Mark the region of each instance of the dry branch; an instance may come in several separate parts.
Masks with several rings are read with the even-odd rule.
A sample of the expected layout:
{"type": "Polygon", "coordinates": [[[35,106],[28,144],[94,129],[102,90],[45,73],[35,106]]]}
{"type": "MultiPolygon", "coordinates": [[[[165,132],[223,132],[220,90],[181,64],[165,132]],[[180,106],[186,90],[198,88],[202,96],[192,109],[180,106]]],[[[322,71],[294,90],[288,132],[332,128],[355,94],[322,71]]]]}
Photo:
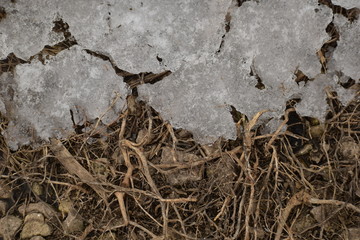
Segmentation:
{"type": "Polygon", "coordinates": [[[75,175],[80,178],[81,181],[89,185],[107,204],[107,198],[104,190],[96,179],[79,163],[63,145],[60,140],[55,139],[51,139],[51,144],[50,148],[53,152],[55,156],[58,160],[65,168],[69,173],[75,175]]]}

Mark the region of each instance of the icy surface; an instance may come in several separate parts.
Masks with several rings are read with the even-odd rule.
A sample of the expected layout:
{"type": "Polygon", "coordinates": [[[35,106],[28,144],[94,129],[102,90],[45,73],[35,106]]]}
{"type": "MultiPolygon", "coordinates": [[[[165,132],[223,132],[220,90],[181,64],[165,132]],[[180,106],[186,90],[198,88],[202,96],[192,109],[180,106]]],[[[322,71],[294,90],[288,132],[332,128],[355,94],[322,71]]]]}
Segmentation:
{"type": "MultiPolygon", "coordinates": [[[[16,67],[14,75],[4,72],[0,77],[0,111],[11,120],[5,135],[12,148],[33,142],[37,143],[50,137],[63,137],[73,132],[70,109],[74,112],[75,121],[80,124],[87,120],[94,120],[106,112],[102,119],[105,124],[115,120],[124,102],[127,91],[121,77],[117,76],[109,63],[86,53],[85,49],[106,55],[121,69],[132,73],[172,71],[171,75],[153,85],[143,85],[139,87],[140,98],[145,100],[176,128],[185,128],[193,132],[196,139],[208,143],[219,137],[235,138],[235,128],[230,111],[230,105],[250,118],[257,112],[268,109],[262,121],[273,118],[266,126],[272,130],[277,127],[287,100],[300,97],[302,101],[297,106],[299,113],[323,119],[326,108],[324,88],[329,87],[337,91],[345,103],[351,98],[353,93],[338,86],[349,77],[360,79],[359,62],[360,31],[359,22],[349,23],[344,17],[336,15],[334,21],[341,35],[333,56],[329,53],[329,72],[321,75],[321,65],[316,53],[330,37],[325,30],[333,18],[332,10],[326,6],[319,5],[317,0],[265,0],[244,2],[241,7],[236,7],[236,0],[185,1],[151,0],[147,1],[79,0],[75,3],[71,0],[57,1],[43,0],[0,1],[8,15],[0,23],[0,58],[4,59],[12,51],[20,58],[27,59],[36,54],[46,45],[53,45],[63,40],[62,34],[53,32],[54,21],[61,19],[69,25],[69,31],[79,44],[51,58],[44,64],[33,58],[30,64],[21,64],[16,67]],[[306,85],[294,83],[294,74],[298,69],[312,79],[306,85]],[[107,112],[117,94],[121,96],[113,107],[107,112]],[[265,89],[256,88],[260,80],[265,89]],[[224,25],[228,20],[230,27],[224,25]]],[[[348,8],[359,6],[358,1],[332,1],[348,8]]]]}
{"type": "Polygon", "coordinates": [[[5,45],[0,51],[1,58],[5,58],[9,53],[14,52],[18,57],[26,59],[41,50],[44,45],[51,45],[61,41],[62,36],[51,31],[54,25],[52,22],[60,18],[70,26],[70,31],[80,46],[112,57],[115,63],[127,71],[135,73],[144,72],[157,72],[178,69],[183,61],[197,57],[201,54],[214,54],[219,46],[221,38],[224,33],[224,17],[232,0],[202,1],[172,1],[156,0],[142,1],[138,0],[132,1],[123,1],[103,0],[99,1],[79,0],[74,4],[72,0],[57,1],[41,0],[32,1],[20,0],[13,3],[7,0],[4,6],[9,15],[0,26],[1,37],[5,45]]]}
{"type": "MultiPolygon", "coordinates": [[[[298,0],[278,1],[246,2],[232,14],[231,28],[225,39],[224,47],[219,54],[211,58],[200,58],[190,64],[184,64],[182,68],[164,80],[153,85],[146,85],[139,88],[141,96],[145,99],[177,127],[183,127],[193,131],[196,139],[209,142],[220,135],[230,138],[235,138],[235,127],[228,106],[233,105],[239,111],[251,117],[259,111],[267,109],[271,111],[267,116],[271,117],[280,116],[284,110],[286,100],[299,96],[308,88],[297,85],[293,79],[295,70],[300,69],[311,78],[320,73],[321,67],[315,53],[320,49],[323,43],[329,38],[324,29],[332,18],[331,10],[326,7],[318,6],[317,1],[307,1],[308,5],[300,5],[298,0]],[[250,75],[251,68],[261,79],[265,87],[262,91],[256,87],[257,81],[255,77],[250,75]]],[[[311,95],[311,97],[324,98],[324,94],[318,94],[317,96],[311,95]]],[[[311,116],[311,109],[304,113],[311,116]]]]}
{"type": "Polygon", "coordinates": [[[6,11],[6,17],[0,23],[0,59],[6,58],[8,54],[13,53],[18,57],[26,60],[31,56],[37,53],[46,45],[52,45],[61,41],[64,39],[63,34],[53,32],[52,29],[57,16],[55,12],[52,10],[51,5],[46,7],[38,7],[44,4],[44,0],[18,0],[13,2],[9,0],[10,1],[0,1],[0,6],[4,7],[6,11]]]}
{"type": "Polygon", "coordinates": [[[335,5],[339,5],[347,9],[350,9],[356,7],[360,9],[360,1],[358,0],[332,0],[332,3],[335,5]]]}
{"type": "Polygon", "coordinates": [[[103,123],[109,123],[115,120],[123,105],[127,92],[121,77],[117,76],[109,63],[93,57],[83,51],[76,46],[60,53],[44,65],[38,61],[34,61],[30,64],[17,66],[15,75],[3,74],[1,84],[1,88],[7,112],[12,119],[5,134],[11,147],[16,149],[18,145],[27,144],[34,140],[32,134],[39,139],[46,140],[51,137],[63,137],[74,131],[72,128],[73,124],[71,120],[70,108],[73,112],[78,125],[84,124],[80,120],[91,120],[102,117],[103,123]],[[10,97],[8,92],[12,92],[10,97]],[[115,104],[111,104],[116,100],[115,104]]]}
{"type": "Polygon", "coordinates": [[[338,70],[342,71],[343,73],[352,78],[357,80],[360,79],[360,72],[359,68],[360,64],[360,21],[355,21],[352,23],[348,22],[343,16],[335,16],[335,23],[340,33],[340,38],[338,42],[338,45],[334,52],[333,57],[336,62],[338,70]]]}
{"type": "Polygon", "coordinates": [[[299,114],[303,116],[309,116],[309,113],[311,113],[311,116],[319,119],[323,119],[325,113],[327,108],[327,103],[326,101],[325,88],[329,86],[331,90],[337,87],[335,80],[332,75],[320,74],[314,80],[307,83],[306,91],[303,91],[301,98],[302,98],[302,101],[296,105],[296,109],[299,114]]]}
{"type": "Polygon", "coordinates": [[[321,67],[318,59],[316,53],[322,45],[329,37],[325,31],[326,26],[331,22],[332,14],[330,9],[323,6],[318,6],[317,0],[310,0],[305,4],[300,4],[300,2],[295,0],[287,1],[262,1],[258,4],[255,2],[246,2],[233,14],[232,27],[230,31],[229,39],[224,40],[228,51],[234,51],[239,52],[239,49],[245,53],[238,53],[238,59],[245,54],[247,58],[254,62],[255,68],[260,78],[264,79],[268,84],[277,85],[281,82],[289,83],[296,69],[300,69],[306,75],[311,78],[318,74],[321,67]]]}
{"type": "Polygon", "coordinates": [[[68,8],[60,10],[65,22],[69,23],[71,31],[81,46],[111,56],[118,66],[127,71],[135,73],[144,72],[160,72],[166,70],[174,71],[179,68],[182,62],[205,54],[209,55],[215,53],[220,43],[221,38],[225,31],[223,25],[226,12],[232,0],[202,1],[172,1],[156,0],[142,1],[138,0],[132,1],[108,1],[108,4],[95,1],[84,1],[63,6],[68,8]]]}

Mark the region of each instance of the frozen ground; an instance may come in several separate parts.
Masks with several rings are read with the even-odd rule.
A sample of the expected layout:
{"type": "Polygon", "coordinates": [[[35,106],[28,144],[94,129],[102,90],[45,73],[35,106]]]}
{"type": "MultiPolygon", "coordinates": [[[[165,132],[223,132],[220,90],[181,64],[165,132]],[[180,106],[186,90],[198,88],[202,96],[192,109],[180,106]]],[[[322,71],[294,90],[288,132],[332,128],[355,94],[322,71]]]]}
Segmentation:
{"type": "MultiPolygon", "coordinates": [[[[14,72],[3,73],[0,77],[1,91],[0,111],[10,119],[9,127],[4,133],[12,148],[29,143],[38,143],[51,137],[66,137],[72,131],[71,110],[80,121],[102,118],[105,125],[115,120],[124,103],[128,90],[122,78],[116,74],[110,63],[89,54],[87,50],[107,56],[121,69],[131,73],[172,71],[171,75],[152,85],[146,84],[138,87],[140,98],[146,101],[175,126],[193,131],[195,138],[203,142],[211,142],[218,137],[235,138],[235,127],[229,109],[230,105],[250,117],[260,110],[271,110],[264,117],[276,123],[284,111],[286,101],[293,98],[303,99],[297,109],[303,115],[324,119],[326,104],[324,88],[329,86],[340,94],[345,104],[351,99],[353,92],[340,86],[339,82],[350,77],[356,81],[360,78],[359,21],[351,22],[339,14],[334,14],[331,8],[314,0],[301,1],[289,0],[248,1],[239,6],[239,1],[226,0],[194,1],[178,1],[172,2],[164,0],[138,1],[114,1],[110,0],[94,1],[39,1],[16,0],[0,2],[7,15],[0,22],[0,55],[3,60],[11,53],[30,63],[17,65],[14,72]],[[68,32],[75,38],[77,44],[51,57],[43,63],[35,56],[47,45],[52,46],[64,40],[64,34],[54,31],[54,21],[61,20],[69,26],[68,32]],[[329,52],[328,68],[326,74],[321,71],[322,65],[317,53],[332,38],[325,30],[332,21],[340,35],[336,48],[329,52]],[[313,81],[296,83],[295,74],[300,71],[313,81]],[[120,96],[113,105],[115,96],[120,96]]],[[[348,0],[344,8],[359,7],[357,1],[348,0]]],[[[332,1],[340,6],[343,1],[332,1]]]]}
{"type": "Polygon", "coordinates": [[[334,52],[334,61],[336,61],[335,68],[343,73],[348,76],[354,79],[360,79],[359,61],[360,59],[360,22],[358,21],[351,24],[342,16],[336,16],[334,22],[338,27],[340,35],[340,40],[338,41],[338,45],[334,52]]]}
{"type": "Polygon", "coordinates": [[[343,7],[347,9],[356,8],[354,7],[359,8],[360,8],[360,2],[357,0],[333,0],[332,3],[343,7]]]}
{"type": "Polygon", "coordinates": [[[18,65],[14,76],[3,74],[2,78],[6,83],[0,83],[7,113],[12,117],[9,127],[5,133],[9,146],[15,149],[19,145],[28,144],[34,139],[29,137],[35,137],[37,143],[52,137],[63,137],[74,131],[70,111],[72,111],[74,120],[78,126],[100,117],[103,123],[108,124],[116,119],[123,106],[127,93],[126,87],[121,78],[115,74],[111,65],[82,51],[80,47],[76,46],[61,52],[44,64],[39,61],[35,60],[28,64],[18,65]]]}

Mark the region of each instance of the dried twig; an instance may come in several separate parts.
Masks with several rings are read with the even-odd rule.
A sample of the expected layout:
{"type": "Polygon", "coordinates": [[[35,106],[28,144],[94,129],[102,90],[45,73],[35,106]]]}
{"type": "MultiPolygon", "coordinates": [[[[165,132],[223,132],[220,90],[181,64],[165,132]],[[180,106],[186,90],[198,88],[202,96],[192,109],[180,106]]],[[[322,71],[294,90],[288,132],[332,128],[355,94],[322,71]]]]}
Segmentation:
{"type": "Polygon", "coordinates": [[[292,209],[296,206],[300,205],[304,203],[317,204],[328,204],[340,206],[344,206],[358,213],[360,213],[360,208],[357,207],[352,204],[341,201],[336,200],[332,200],[318,199],[313,197],[308,193],[304,191],[301,191],[292,196],[285,208],[281,210],[280,215],[278,219],[279,223],[278,224],[277,231],[275,236],[275,240],[279,240],[281,238],[281,234],[288,218],[292,209]]]}
{"type": "Polygon", "coordinates": [[[291,197],[291,198],[284,209],[281,210],[278,220],[278,224],[277,231],[275,236],[275,240],[280,240],[281,236],[281,234],[288,218],[292,209],[296,206],[308,201],[310,199],[310,195],[308,194],[304,191],[300,191],[291,197]]]}
{"type": "Polygon", "coordinates": [[[289,116],[288,116],[290,111],[292,111],[294,110],[290,108],[285,111],[285,117],[284,115],[285,119],[284,120],[280,125],[273,135],[269,141],[266,146],[266,150],[269,150],[270,147],[276,139],[280,133],[281,129],[282,130],[289,120],[289,116]]]}
{"type": "Polygon", "coordinates": [[[143,174],[144,174],[152,190],[160,199],[160,204],[162,212],[163,218],[163,229],[164,237],[168,236],[167,235],[167,224],[166,211],[165,202],[161,201],[165,199],[163,199],[156,185],[151,176],[148,165],[147,160],[143,152],[130,141],[128,140],[124,140],[120,142],[125,146],[131,149],[136,153],[139,158],[142,165],[143,174]]]}
{"type": "Polygon", "coordinates": [[[107,198],[104,190],[99,182],[80,164],[63,145],[60,140],[55,139],[51,139],[51,142],[50,149],[54,152],[55,156],[61,164],[65,167],[68,172],[75,175],[80,178],[81,181],[87,184],[107,203],[107,198]]]}

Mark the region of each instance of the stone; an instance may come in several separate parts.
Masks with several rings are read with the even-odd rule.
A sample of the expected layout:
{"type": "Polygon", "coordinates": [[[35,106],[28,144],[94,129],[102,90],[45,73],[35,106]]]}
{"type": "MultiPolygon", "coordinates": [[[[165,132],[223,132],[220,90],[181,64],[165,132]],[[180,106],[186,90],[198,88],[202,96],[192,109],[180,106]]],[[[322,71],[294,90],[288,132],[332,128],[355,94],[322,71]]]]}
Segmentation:
{"type": "Polygon", "coordinates": [[[78,232],[82,232],[84,229],[84,222],[80,216],[80,215],[73,211],[71,211],[63,222],[62,227],[63,225],[63,230],[67,233],[72,234],[78,232]]]}
{"type": "Polygon", "coordinates": [[[57,216],[58,214],[53,207],[48,204],[44,202],[39,202],[37,203],[31,203],[27,205],[25,204],[21,205],[18,209],[19,212],[24,216],[25,216],[30,213],[40,213],[44,215],[47,219],[50,219],[57,216]]]}
{"type": "Polygon", "coordinates": [[[25,223],[21,232],[20,237],[22,239],[30,238],[36,236],[41,236],[45,237],[51,235],[52,231],[51,227],[47,224],[43,222],[37,221],[29,221],[25,223]]]}
{"type": "Polygon", "coordinates": [[[9,239],[13,239],[14,235],[20,227],[22,223],[22,220],[19,218],[12,215],[8,215],[0,219],[0,236],[2,236],[6,239],[5,240],[9,239]]]}

